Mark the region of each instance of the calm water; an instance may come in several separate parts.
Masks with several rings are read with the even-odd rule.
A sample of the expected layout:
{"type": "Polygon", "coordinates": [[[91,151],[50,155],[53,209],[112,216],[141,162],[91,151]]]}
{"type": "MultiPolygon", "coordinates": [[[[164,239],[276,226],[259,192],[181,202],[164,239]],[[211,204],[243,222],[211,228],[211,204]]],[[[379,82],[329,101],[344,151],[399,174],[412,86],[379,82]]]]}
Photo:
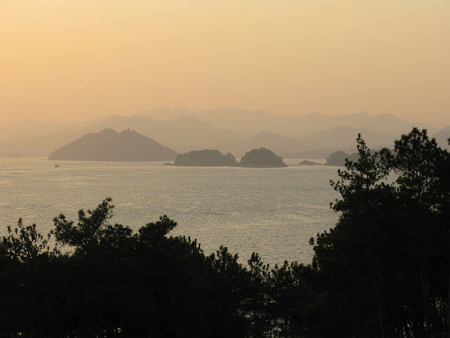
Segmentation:
{"type": "MultiPolygon", "coordinates": [[[[158,220],[159,216],[165,214],[179,223],[172,234],[189,236],[198,239],[206,253],[214,252],[221,245],[227,246],[231,252],[239,254],[241,262],[246,262],[252,252],[257,251],[268,264],[281,263],[285,260],[309,263],[313,252],[308,242],[309,238],[333,226],[338,217],[328,206],[338,196],[329,185],[329,180],[337,177],[335,167],[294,167],[270,169],[242,168],[166,167],[160,162],[104,162],[50,161],[40,158],[4,159],[0,160],[0,234],[4,234],[7,225],[15,225],[20,217],[26,225],[35,223],[44,234],[51,228],[53,218],[63,212],[68,219],[77,220],[77,210],[82,209],[94,209],[105,197],[112,197],[115,208],[112,223],[120,223],[136,230],[144,224],[158,220]]],[[[297,164],[299,160],[285,161],[289,164],[297,164]]]]}

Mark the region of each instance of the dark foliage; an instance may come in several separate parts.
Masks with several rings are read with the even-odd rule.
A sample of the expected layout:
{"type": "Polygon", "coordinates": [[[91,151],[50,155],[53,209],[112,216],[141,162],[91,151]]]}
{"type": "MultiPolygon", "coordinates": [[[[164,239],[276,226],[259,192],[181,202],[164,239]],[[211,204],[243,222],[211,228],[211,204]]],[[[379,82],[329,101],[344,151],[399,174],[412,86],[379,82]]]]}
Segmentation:
{"type": "Polygon", "coordinates": [[[54,337],[92,337],[96,336],[113,337],[231,337],[258,336],[280,332],[284,334],[288,330],[289,310],[278,302],[278,294],[284,291],[272,282],[280,283],[294,277],[294,265],[270,270],[254,253],[247,269],[238,262],[238,256],[230,253],[225,247],[221,247],[216,253],[206,257],[197,242],[183,237],[168,237],[169,233],[177,224],[166,216],[160,217],[159,221],[145,225],[135,235],[129,228],[119,224],[110,225],[113,206],[109,197],[93,211],[79,211],[77,224],[61,215],[54,219],[54,228],[46,239],[38,233],[35,225],[25,227],[20,220],[17,228],[8,230],[0,245],[0,302],[0,332],[6,336],[54,337]],[[57,242],[50,247],[51,240],[57,242]]]}
{"type": "Polygon", "coordinates": [[[358,148],[359,158],[357,162],[346,161],[346,170],[339,171],[340,180],[331,184],[343,197],[332,205],[333,209],[342,214],[336,227],[312,240],[315,252],[313,265],[317,272],[317,290],[321,305],[319,332],[320,336],[369,337],[445,337],[449,334],[450,256],[450,180],[450,156],[448,152],[438,147],[434,139],[429,139],[425,130],[414,129],[395,143],[394,152],[384,149],[373,154],[358,136],[358,148]]]}

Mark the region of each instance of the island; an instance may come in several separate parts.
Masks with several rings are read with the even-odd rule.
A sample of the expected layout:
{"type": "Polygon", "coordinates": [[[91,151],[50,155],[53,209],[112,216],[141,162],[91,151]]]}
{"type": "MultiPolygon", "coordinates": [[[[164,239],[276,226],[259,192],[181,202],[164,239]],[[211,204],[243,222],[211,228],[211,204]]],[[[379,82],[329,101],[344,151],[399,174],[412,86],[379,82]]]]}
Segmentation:
{"type": "Polygon", "coordinates": [[[307,160],[305,160],[301,161],[298,165],[299,166],[322,166],[322,164],[320,163],[315,162],[307,160]]]}
{"type": "Polygon", "coordinates": [[[169,148],[162,145],[148,137],[128,129],[120,133],[112,129],[108,128],[96,133],[87,134],[57,149],[49,155],[48,160],[77,160],[92,161],[172,161],[177,157],[177,152],[169,148]]]}
{"type": "Polygon", "coordinates": [[[287,165],[283,162],[282,158],[274,154],[271,150],[264,148],[254,149],[248,152],[241,159],[239,163],[233,154],[229,153],[225,154],[225,155],[218,150],[212,150],[208,149],[191,151],[187,153],[179,154],[174,163],[175,166],[220,166],[243,167],[260,167],[264,168],[287,167],[287,165]]]}
{"type": "Polygon", "coordinates": [[[176,166],[237,166],[238,164],[234,155],[228,153],[225,155],[218,150],[213,150],[207,149],[205,150],[201,150],[191,151],[187,153],[179,154],[176,158],[174,164],[176,166]]]}
{"type": "Polygon", "coordinates": [[[358,161],[359,157],[358,153],[350,154],[346,153],[342,151],[337,151],[335,152],[330,154],[326,161],[325,166],[345,166],[345,160],[347,159],[354,162],[358,161]]]}
{"type": "Polygon", "coordinates": [[[288,167],[283,161],[283,159],[275,154],[270,150],[266,148],[260,148],[258,149],[254,149],[248,152],[242,157],[240,161],[239,166],[244,167],[260,167],[267,168],[284,167],[288,167]]]}

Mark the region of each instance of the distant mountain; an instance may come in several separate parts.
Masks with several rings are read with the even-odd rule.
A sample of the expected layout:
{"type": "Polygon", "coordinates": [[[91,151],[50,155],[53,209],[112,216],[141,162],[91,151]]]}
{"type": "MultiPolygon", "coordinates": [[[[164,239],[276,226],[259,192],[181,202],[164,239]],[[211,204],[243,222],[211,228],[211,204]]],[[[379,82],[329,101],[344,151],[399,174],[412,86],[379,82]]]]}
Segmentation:
{"type": "Polygon", "coordinates": [[[156,119],[166,120],[177,119],[186,116],[192,116],[214,128],[218,128],[233,131],[246,138],[250,137],[264,130],[279,133],[284,135],[285,130],[273,130],[272,127],[280,117],[265,112],[257,111],[248,111],[232,107],[224,109],[218,109],[198,111],[192,111],[183,107],[172,109],[165,107],[140,112],[135,115],[142,116],[149,116],[156,119]]]}
{"type": "Polygon", "coordinates": [[[271,148],[275,153],[285,154],[296,153],[306,149],[310,149],[309,145],[305,141],[282,136],[277,133],[263,131],[247,139],[238,138],[232,142],[218,144],[217,147],[224,152],[230,152],[237,155],[238,157],[242,157],[248,149],[265,148],[271,148]]]}
{"type": "Polygon", "coordinates": [[[378,148],[386,146],[392,146],[395,139],[398,139],[401,135],[400,133],[394,134],[383,132],[375,132],[367,128],[358,128],[338,126],[325,131],[316,132],[303,139],[308,141],[313,149],[335,148],[335,150],[355,149],[356,145],[356,139],[359,133],[360,133],[368,146],[372,148],[378,148]]]}
{"type": "Polygon", "coordinates": [[[278,153],[298,152],[306,149],[310,149],[310,146],[306,139],[301,140],[283,136],[277,133],[265,131],[263,131],[248,139],[242,142],[242,148],[246,149],[263,148],[270,148],[273,152],[278,153]]]}
{"type": "Polygon", "coordinates": [[[55,132],[48,133],[44,135],[39,134],[39,124],[30,123],[26,120],[16,124],[14,128],[5,128],[9,130],[19,130],[23,132],[1,139],[5,135],[0,135],[0,156],[39,156],[46,157],[54,150],[88,133],[95,133],[106,128],[118,130],[131,129],[143,135],[150,137],[155,141],[179,152],[185,152],[194,149],[204,149],[209,148],[224,149],[223,145],[241,141],[243,137],[234,132],[210,127],[208,124],[192,117],[182,117],[177,120],[168,121],[162,120],[155,120],[149,117],[125,116],[112,115],[107,117],[99,118],[83,123],[69,124],[73,128],[68,128],[55,132]],[[32,129],[27,127],[34,125],[32,129]]]}
{"type": "MultiPolygon", "coordinates": [[[[184,153],[197,149],[216,149],[224,153],[232,153],[241,158],[248,149],[267,148],[286,158],[325,158],[330,154],[338,150],[353,152],[356,146],[357,133],[361,133],[370,148],[379,148],[383,146],[392,146],[394,140],[409,132],[415,125],[392,115],[386,114],[374,116],[364,113],[336,116],[327,116],[315,113],[297,116],[280,116],[258,111],[248,111],[236,108],[194,111],[184,108],[171,109],[163,107],[129,116],[116,115],[103,117],[84,122],[64,125],[25,120],[0,129],[0,156],[47,156],[56,149],[88,133],[95,133],[106,128],[117,130],[131,129],[180,153],[184,153]]],[[[445,127],[441,132],[432,127],[418,124],[418,128],[427,128],[430,135],[436,136],[441,147],[447,147],[445,127]]]]}
{"type": "Polygon", "coordinates": [[[294,116],[287,116],[275,115],[259,111],[248,111],[232,107],[224,109],[218,109],[198,111],[191,111],[186,108],[180,108],[172,109],[165,107],[161,107],[156,109],[138,112],[137,116],[148,116],[153,118],[169,120],[178,118],[182,116],[192,116],[202,121],[215,128],[221,128],[233,131],[247,138],[262,131],[267,131],[277,133],[287,137],[296,138],[303,138],[315,132],[323,130],[327,130],[337,126],[345,126],[355,128],[366,128],[376,132],[383,132],[391,134],[395,134],[408,133],[414,126],[427,129],[432,133],[437,131],[435,127],[424,124],[411,123],[390,114],[384,114],[373,116],[366,113],[361,113],[346,115],[329,116],[316,113],[294,116]]]}
{"type": "Polygon", "coordinates": [[[448,144],[448,140],[450,137],[450,126],[447,126],[445,127],[436,133],[431,136],[436,139],[437,142],[440,147],[446,149],[450,149],[450,147],[448,144]]]}
{"type": "Polygon", "coordinates": [[[169,147],[179,152],[186,152],[195,149],[217,149],[222,148],[223,144],[227,144],[243,139],[240,135],[235,132],[212,127],[196,118],[187,116],[181,117],[176,120],[157,120],[147,116],[111,116],[98,121],[83,130],[87,132],[94,132],[106,128],[110,128],[120,130],[130,128],[142,134],[150,137],[156,141],[169,147]]]}
{"type": "Polygon", "coordinates": [[[56,150],[50,154],[48,160],[78,160],[101,161],[171,161],[175,159],[177,153],[153,140],[134,131],[127,130],[119,133],[112,129],[105,129],[97,133],[88,134],[56,150]]]}
{"type": "Polygon", "coordinates": [[[275,152],[285,158],[325,158],[331,153],[340,150],[351,152],[355,151],[356,147],[356,139],[359,132],[370,148],[392,147],[393,141],[401,136],[401,134],[392,134],[380,132],[374,132],[366,128],[335,127],[328,130],[319,131],[300,139],[295,139],[282,136],[276,133],[266,132],[262,132],[229,148],[227,147],[227,151],[238,154],[242,153],[243,149],[247,149],[263,147],[272,149],[275,152]]]}
{"type": "Polygon", "coordinates": [[[0,140],[0,156],[5,157],[48,157],[49,154],[61,146],[70,142],[80,137],[84,134],[83,132],[71,129],[64,129],[62,130],[42,135],[16,134],[0,140]]]}
{"type": "Polygon", "coordinates": [[[0,139],[4,139],[14,135],[20,134],[27,135],[43,135],[60,131],[68,128],[67,126],[53,122],[44,122],[28,119],[24,119],[26,120],[19,121],[6,126],[0,127],[0,139]]]}

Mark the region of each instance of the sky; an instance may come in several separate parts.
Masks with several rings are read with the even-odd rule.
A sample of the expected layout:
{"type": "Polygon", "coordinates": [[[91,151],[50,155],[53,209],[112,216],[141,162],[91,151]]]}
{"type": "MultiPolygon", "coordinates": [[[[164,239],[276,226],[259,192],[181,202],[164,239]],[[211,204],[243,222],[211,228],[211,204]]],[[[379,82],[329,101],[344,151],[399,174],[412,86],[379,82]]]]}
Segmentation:
{"type": "Polygon", "coordinates": [[[422,122],[437,126],[450,125],[450,0],[338,0],[64,0],[0,0],[0,126],[27,119],[67,123],[113,114],[128,115],[162,106],[183,107],[195,110],[235,107],[248,110],[260,110],[279,115],[302,115],[313,112],[328,115],[341,115],[365,112],[374,115],[389,113],[413,122],[422,122]]]}

